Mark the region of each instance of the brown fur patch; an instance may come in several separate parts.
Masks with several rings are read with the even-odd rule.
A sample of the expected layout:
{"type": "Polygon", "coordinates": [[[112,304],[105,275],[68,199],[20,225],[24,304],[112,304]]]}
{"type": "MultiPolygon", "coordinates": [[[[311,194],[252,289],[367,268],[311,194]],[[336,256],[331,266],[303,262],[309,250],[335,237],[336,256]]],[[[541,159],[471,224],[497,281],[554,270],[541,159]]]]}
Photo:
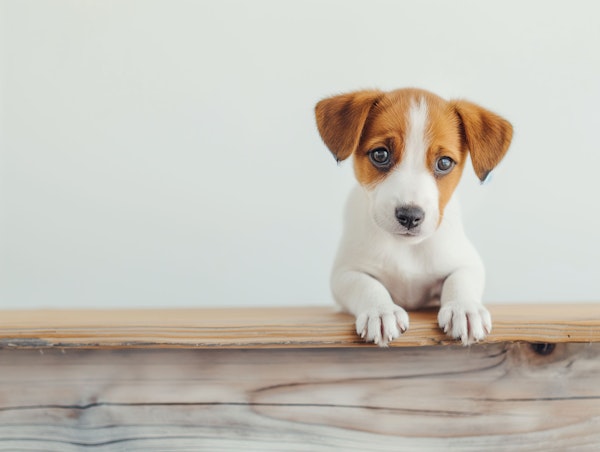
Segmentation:
{"type": "Polygon", "coordinates": [[[439,213],[441,222],[445,208],[459,182],[466,160],[466,151],[462,144],[459,121],[452,107],[444,100],[438,98],[428,99],[428,129],[429,147],[427,153],[427,167],[436,180],[439,194],[439,213]],[[437,159],[444,156],[450,157],[456,163],[453,169],[448,174],[441,176],[436,176],[435,167],[437,159]]]}

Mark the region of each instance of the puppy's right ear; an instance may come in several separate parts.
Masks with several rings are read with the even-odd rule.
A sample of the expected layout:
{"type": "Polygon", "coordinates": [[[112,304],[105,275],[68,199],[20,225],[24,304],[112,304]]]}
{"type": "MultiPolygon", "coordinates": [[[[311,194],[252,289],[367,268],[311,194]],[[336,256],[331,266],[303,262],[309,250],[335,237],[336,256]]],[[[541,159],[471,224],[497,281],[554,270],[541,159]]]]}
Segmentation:
{"type": "Polygon", "coordinates": [[[315,111],[318,130],[324,142],[338,162],[346,159],[357,149],[364,125],[371,109],[384,94],[380,91],[370,90],[368,91],[360,91],[336,96],[324,99],[317,103],[315,111]]]}

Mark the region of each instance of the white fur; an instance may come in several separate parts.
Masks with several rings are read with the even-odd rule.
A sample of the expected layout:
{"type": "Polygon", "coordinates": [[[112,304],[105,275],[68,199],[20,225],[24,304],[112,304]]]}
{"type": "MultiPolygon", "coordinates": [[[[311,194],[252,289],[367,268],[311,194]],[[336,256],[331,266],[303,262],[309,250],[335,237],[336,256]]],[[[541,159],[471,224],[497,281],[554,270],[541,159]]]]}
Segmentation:
{"type": "Polygon", "coordinates": [[[478,254],[464,233],[457,201],[453,196],[446,206],[443,219],[439,227],[438,191],[434,177],[425,165],[428,146],[426,134],[427,108],[425,101],[412,104],[409,114],[409,127],[402,161],[381,183],[369,188],[358,186],[350,193],[345,212],[345,227],[331,276],[331,286],[334,297],[341,306],[356,316],[356,332],[366,340],[384,346],[404,332],[409,327],[408,309],[420,308],[442,302],[438,317],[440,327],[451,336],[460,340],[466,345],[484,338],[491,329],[491,317],[481,303],[484,285],[484,269],[478,254]],[[426,213],[423,223],[415,236],[407,236],[395,217],[395,208],[403,205],[417,205],[426,213]]]}

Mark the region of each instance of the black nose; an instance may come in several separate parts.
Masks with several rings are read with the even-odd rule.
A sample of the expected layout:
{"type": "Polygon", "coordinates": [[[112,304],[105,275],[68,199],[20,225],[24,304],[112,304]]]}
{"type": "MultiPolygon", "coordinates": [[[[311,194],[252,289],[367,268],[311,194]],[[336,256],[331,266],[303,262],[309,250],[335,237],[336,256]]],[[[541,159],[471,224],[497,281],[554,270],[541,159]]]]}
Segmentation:
{"type": "Polygon", "coordinates": [[[397,219],[401,226],[405,227],[407,229],[412,229],[420,225],[424,219],[425,213],[420,207],[412,206],[404,206],[402,207],[397,207],[395,213],[397,219]]]}

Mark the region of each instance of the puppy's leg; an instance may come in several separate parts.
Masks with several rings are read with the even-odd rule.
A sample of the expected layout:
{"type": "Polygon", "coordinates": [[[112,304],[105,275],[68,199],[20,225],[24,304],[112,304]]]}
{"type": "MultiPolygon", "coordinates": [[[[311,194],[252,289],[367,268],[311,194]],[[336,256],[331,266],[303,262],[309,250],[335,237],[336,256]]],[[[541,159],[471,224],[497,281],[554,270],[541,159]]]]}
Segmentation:
{"type": "Polygon", "coordinates": [[[383,347],[406,331],[409,325],[408,315],[405,310],[395,304],[386,288],[377,280],[368,274],[356,271],[339,271],[332,276],[332,291],[337,302],[356,317],[356,332],[368,342],[373,342],[383,347]]]}
{"type": "Polygon", "coordinates": [[[483,291],[484,272],[482,268],[474,267],[459,269],[447,277],[443,286],[441,298],[441,308],[438,315],[439,326],[446,333],[456,339],[460,339],[465,346],[483,339],[491,332],[492,325],[490,313],[481,303],[483,291]]]}

